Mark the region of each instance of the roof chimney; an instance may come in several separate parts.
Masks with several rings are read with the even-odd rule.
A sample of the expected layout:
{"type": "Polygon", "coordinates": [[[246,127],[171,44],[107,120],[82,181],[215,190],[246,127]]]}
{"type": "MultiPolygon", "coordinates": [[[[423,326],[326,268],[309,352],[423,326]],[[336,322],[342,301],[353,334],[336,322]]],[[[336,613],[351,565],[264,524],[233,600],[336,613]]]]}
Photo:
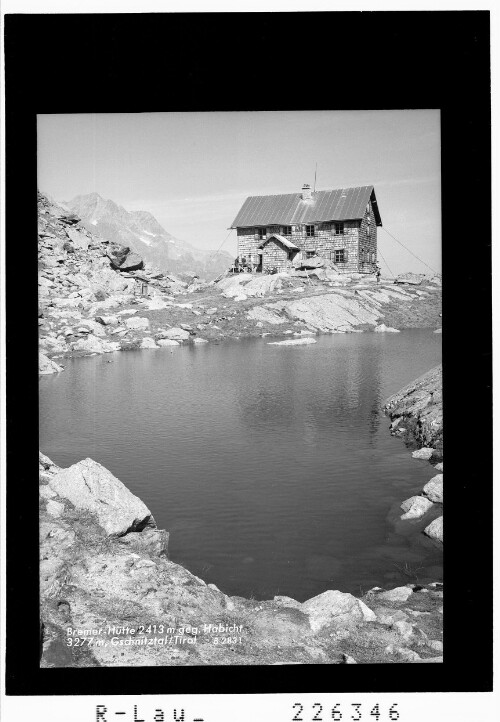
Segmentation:
{"type": "Polygon", "coordinates": [[[311,189],[309,184],[305,183],[302,188],[302,200],[311,200],[312,198],[312,194],[311,189]]]}

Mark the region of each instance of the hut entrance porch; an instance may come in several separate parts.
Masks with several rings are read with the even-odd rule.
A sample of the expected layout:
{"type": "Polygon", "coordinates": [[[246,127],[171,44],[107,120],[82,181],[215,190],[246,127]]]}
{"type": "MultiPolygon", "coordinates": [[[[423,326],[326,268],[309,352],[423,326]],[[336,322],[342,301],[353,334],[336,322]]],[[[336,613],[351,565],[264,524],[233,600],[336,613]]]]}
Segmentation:
{"type": "Polygon", "coordinates": [[[257,269],[259,271],[269,273],[274,271],[279,272],[291,267],[293,259],[300,250],[297,246],[287,239],[278,234],[272,234],[261,243],[258,252],[261,258],[261,262],[257,269]]]}

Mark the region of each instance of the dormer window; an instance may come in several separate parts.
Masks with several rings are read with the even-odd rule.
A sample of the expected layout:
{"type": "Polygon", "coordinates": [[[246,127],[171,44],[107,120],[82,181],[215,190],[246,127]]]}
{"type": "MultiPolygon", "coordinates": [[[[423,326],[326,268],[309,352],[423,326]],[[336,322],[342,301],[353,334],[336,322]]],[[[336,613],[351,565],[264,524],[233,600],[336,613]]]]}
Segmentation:
{"type": "Polygon", "coordinates": [[[315,226],[313,225],[307,225],[305,226],[306,232],[306,236],[309,237],[314,237],[315,235],[315,226]]]}
{"type": "Polygon", "coordinates": [[[284,236],[291,236],[292,234],[292,227],[290,226],[282,226],[281,229],[281,234],[284,236]]]}
{"type": "Polygon", "coordinates": [[[257,236],[259,240],[264,240],[266,237],[266,227],[259,227],[261,228],[257,228],[257,236]]]}
{"type": "Polygon", "coordinates": [[[342,222],[338,222],[334,223],[334,229],[335,235],[342,235],[344,232],[344,223],[342,222]]]}

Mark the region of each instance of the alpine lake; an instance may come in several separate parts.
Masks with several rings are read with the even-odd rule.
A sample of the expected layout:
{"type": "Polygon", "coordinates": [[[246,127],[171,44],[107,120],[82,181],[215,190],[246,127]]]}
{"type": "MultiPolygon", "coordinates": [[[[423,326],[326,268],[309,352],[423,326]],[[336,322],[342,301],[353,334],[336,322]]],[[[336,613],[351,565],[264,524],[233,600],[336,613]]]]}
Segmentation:
{"type": "Polygon", "coordinates": [[[330,588],[359,595],[374,586],[389,587],[410,583],[442,580],[442,547],[421,532],[440,511],[437,507],[420,520],[402,521],[400,503],[420,490],[437,473],[428,462],[413,459],[403,442],[389,434],[390,421],[381,410],[385,399],[441,361],[441,337],[430,330],[409,329],[397,334],[371,333],[334,334],[317,337],[317,343],[306,346],[272,346],[273,337],[109,354],[64,360],[65,372],[40,378],[40,450],[63,468],[89,456],[106,467],[149,507],[159,527],[170,531],[169,557],[227,594],[266,599],[282,594],[303,601],[330,588]]]}

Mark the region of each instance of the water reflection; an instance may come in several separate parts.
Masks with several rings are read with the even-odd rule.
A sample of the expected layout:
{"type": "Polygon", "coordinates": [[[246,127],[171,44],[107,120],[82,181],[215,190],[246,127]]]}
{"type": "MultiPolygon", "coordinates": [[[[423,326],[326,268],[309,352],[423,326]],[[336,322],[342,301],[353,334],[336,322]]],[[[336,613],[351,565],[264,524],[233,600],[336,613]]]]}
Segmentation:
{"type": "Polygon", "coordinates": [[[384,334],[356,334],[321,337],[314,346],[289,348],[270,346],[259,340],[193,347],[115,354],[111,357],[93,357],[66,362],[66,371],[54,378],[45,377],[40,380],[40,443],[42,451],[63,467],[89,456],[104,464],[152,509],[158,525],[170,531],[170,556],[228,593],[266,597],[281,593],[303,600],[330,588],[359,593],[359,587],[385,583],[390,578],[405,583],[404,563],[421,565],[420,576],[441,567],[441,552],[420,533],[425,521],[414,524],[399,521],[398,507],[402,500],[420,490],[432,474],[429,466],[416,461],[388,431],[389,421],[379,412],[383,399],[440,361],[440,338],[430,332],[410,331],[384,338],[384,334]]]}
{"type": "Polygon", "coordinates": [[[346,429],[356,429],[365,435],[367,443],[373,446],[375,436],[380,426],[382,398],[381,392],[382,366],[384,359],[383,347],[379,345],[370,346],[360,353],[358,347],[346,344],[335,336],[330,346],[318,352],[316,348],[284,348],[268,347],[268,358],[261,356],[248,368],[248,373],[242,376],[240,385],[232,390],[239,396],[235,401],[244,425],[253,432],[267,427],[273,430],[294,428],[299,423],[303,428],[303,442],[313,447],[321,437],[321,430],[331,426],[332,417],[336,419],[339,433],[346,429]]]}

